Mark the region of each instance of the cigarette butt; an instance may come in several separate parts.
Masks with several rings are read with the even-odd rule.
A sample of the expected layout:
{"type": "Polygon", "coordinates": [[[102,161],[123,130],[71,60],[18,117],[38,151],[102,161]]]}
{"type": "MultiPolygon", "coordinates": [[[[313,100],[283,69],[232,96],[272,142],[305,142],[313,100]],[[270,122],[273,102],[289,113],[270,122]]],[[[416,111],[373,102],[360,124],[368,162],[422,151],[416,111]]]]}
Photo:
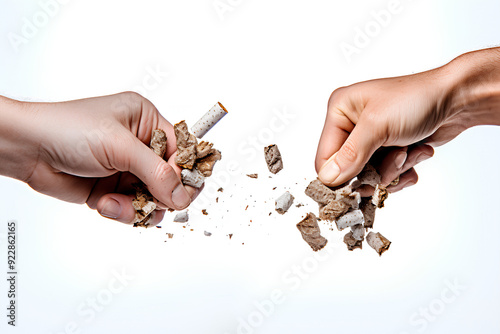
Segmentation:
{"type": "Polygon", "coordinates": [[[188,170],[190,169],[183,169],[181,172],[182,182],[183,184],[191,186],[195,188],[199,188],[203,185],[205,178],[197,169],[188,170]]]}
{"type": "Polygon", "coordinates": [[[367,243],[381,256],[385,251],[389,249],[391,242],[379,233],[369,232],[366,238],[367,243]]]}
{"type": "Polygon", "coordinates": [[[207,113],[203,115],[204,116],[192,126],[191,131],[196,137],[200,139],[219,121],[225,116],[228,112],[224,106],[218,101],[207,113]]]}

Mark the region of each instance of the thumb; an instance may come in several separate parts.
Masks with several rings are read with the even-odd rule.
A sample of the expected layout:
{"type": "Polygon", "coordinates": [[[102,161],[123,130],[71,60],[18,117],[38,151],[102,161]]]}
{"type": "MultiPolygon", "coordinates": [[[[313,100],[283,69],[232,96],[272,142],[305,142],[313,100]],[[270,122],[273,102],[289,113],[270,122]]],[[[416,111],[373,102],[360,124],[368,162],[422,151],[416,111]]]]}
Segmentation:
{"type": "Polygon", "coordinates": [[[329,158],[319,171],[318,178],[326,185],[332,187],[340,185],[348,181],[357,175],[362,170],[373,154],[383,143],[385,137],[381,136],[375,125],[361,118],[339,150],[329,158]]]}
{"type": "Polygon", "coordinates": [[[191,202],[191,196],[183,185],[175,169],[166,161],[157,155],[147,146],[137,138],[133,137],[132,143],[128,145],[121,144],[119,150],[120,158],[124,163],[122,171],[129,171],[140,179],[147,185],[148,189],[155,198],[164,203],[171,208],[179,210],[186,208],[191,202]]]}

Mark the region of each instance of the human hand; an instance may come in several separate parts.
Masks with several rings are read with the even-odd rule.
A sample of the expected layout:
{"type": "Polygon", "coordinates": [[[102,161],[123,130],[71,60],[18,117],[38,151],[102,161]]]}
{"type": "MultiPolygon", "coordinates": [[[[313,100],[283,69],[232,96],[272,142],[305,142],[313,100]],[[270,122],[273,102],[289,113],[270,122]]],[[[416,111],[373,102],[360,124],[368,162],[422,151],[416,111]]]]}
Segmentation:
{"type": "Polygon", "coordinates": [[[101,215],[126,223],[131,223],[136,215],[131,204],[135,194],[132,184],[142,180],[152,194],[160,202],[149,224],[154,225],[160,223],[166,208],[185,209],[198,194],[199,190],[183,185],[180,180],[180,169],[175,163],[176,142],[173,127],[167,120],[162,117],[150,101],[135,93],[122,93],[114,95],[57,103],[15,103],[10,100],[13,105],[20,104],[15,121],[23,124],[20,129],[19,138],[24,145],[32,148],[26,151],[21,170],[10,176],[16,177],[28,183],[34,190],[62,200],[77,203],[87,203],[90,208],[97,209],[101,215]],[[167,150],[164,157],[166,161],[156,155],[149,147],[152,130],[160,128],[164,130],[167,136],[167,150]]]}
{"type": "Polygon", "coordinates": [[[446,66],[427,72],[407,76],[369,81],[338,89],[330,97],[326,120],[319,144],[316,159],[316,169],[322,182],[330,186],[337,186],[356,176],[373,156],[378,162],[378,169],[382,176],[382,183],[385,187],[400,175],[400,180],[398,186],[391,186],[387,189],[392,192],[417,183],[418,177],[413,167],[417,164],[433,156],[433,147],[447,143],[469,127],[480,124],[495,124],[500,112],[483,117],[480,111],[486,107],[500,106],[498,99],[500,76],[498,48],[461,56],[446,66]],[[491,101],[493,95],[497,98],[496,103],[491,101]]]}

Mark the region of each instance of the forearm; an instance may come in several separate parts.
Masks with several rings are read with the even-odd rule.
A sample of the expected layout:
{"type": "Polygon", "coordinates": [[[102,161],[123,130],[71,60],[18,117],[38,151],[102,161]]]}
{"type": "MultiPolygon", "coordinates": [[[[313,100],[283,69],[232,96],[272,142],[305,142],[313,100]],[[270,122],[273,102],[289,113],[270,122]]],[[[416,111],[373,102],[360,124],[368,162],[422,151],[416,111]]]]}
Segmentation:
{"type": "Polygon", "coordinates": [[[26,109],[29,108],[29,103],[20,102],[0,96],[0,175],[2,175],[25,181],[27,181],[36,164],[38,153],[38,145],[33,142],[31,134],[28,125],[34,119],[29,119],[28,114],[26,109]]]}
{"type": "Polygon", "coordinates": [[[468,128],[478,125],[500,125],[500,48],[494,48],[468,53],[463,55],[453,60],[450,64],[446,65],[444,71],[448,73],[453,82],[451,86],[449,97],[449,113],[451,117],[458,117],[468,128]]]}

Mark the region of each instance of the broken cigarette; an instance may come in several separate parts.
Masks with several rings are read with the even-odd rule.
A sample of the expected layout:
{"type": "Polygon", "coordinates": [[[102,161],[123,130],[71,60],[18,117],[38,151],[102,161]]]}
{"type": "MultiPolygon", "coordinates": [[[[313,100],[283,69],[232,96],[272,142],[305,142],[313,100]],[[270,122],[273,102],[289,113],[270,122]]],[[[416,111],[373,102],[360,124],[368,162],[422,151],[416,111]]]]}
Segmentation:
{"type": "Polygon", "coordinates": [[[173,221],[176,222],[183,223],[188,221],[189,220],[189,216],[187,211],[183,211],[176,214],[173,221]]]}
{"type": "Polygon", "coordinates": [[[228,112],[224,106],[218,101],[206,114],[204,114],[202,118],[191,127],[192,132],[196,137],[200,139],[218,122],[225,116],[228,112]]]}
{"type": "Polygon", "coordinates": [[[381,256],[385,251],[389,249],[391,242],[379,233],[369,232],[366,238],[368,244],[381,256]]]}
{"type": "Polygon", "coordinates": [[[317,251],[321,249],[326,245],[328,241],[321,235],[316,216],[312,213],[308,213],[306,217],[296,225],[300,232],[304,240],[309,244],[313,251],[317,251]]]}
{"type": "Polygon", "coordinates": [[[195,188],[201,188],[205,180],[205,177],[197,170],[199,169],[184,169],[181,171],[181,175],[182,183],[185,185],[191,186],[195,188]]]}
{"type": "Polygon", "coordinates": [[[275,208],[278,213],[284,215],[282,214],[286,213],[293,203],[294,199],[294,197],[291,193],[287,191],[277,199],[276,198],[275,204],[275,208]]]}
{"type": "Polygon", "coordinates": [[[268,166],[269,171],[274,174],[276,174],[283,169],[283,164],[281,154],[277,146],[278,145],[273,144],[268,146],[264,148],[265,158],[265,160],[268,166]]]}
{"type": "Polygon", "coordinates": [[[363,213],[359,210],[354,210],[346,213],[342,216],[336,220],[336,224],[339,231],[341,231],[345,228],[364,223],[364,218],[363,213]]]}
{"type": "MultiPolygon", "coordinates": [[[[143,183],[135,184],[136,190],[136,198],[132,200],[132,204],[136,212],[135,220],[133,221],[134,227],[140,226],[141,227],[148,227],[152,214],[156,208],[156,204],[153,197],[147,189],[147,188],[143,183]]],[[[161,129],[153,130],[150,143],[150,147],[153,151],[156,154],[162,158],[165,153],[167,146],[167,138],[165,132],[161,129]]]]}

